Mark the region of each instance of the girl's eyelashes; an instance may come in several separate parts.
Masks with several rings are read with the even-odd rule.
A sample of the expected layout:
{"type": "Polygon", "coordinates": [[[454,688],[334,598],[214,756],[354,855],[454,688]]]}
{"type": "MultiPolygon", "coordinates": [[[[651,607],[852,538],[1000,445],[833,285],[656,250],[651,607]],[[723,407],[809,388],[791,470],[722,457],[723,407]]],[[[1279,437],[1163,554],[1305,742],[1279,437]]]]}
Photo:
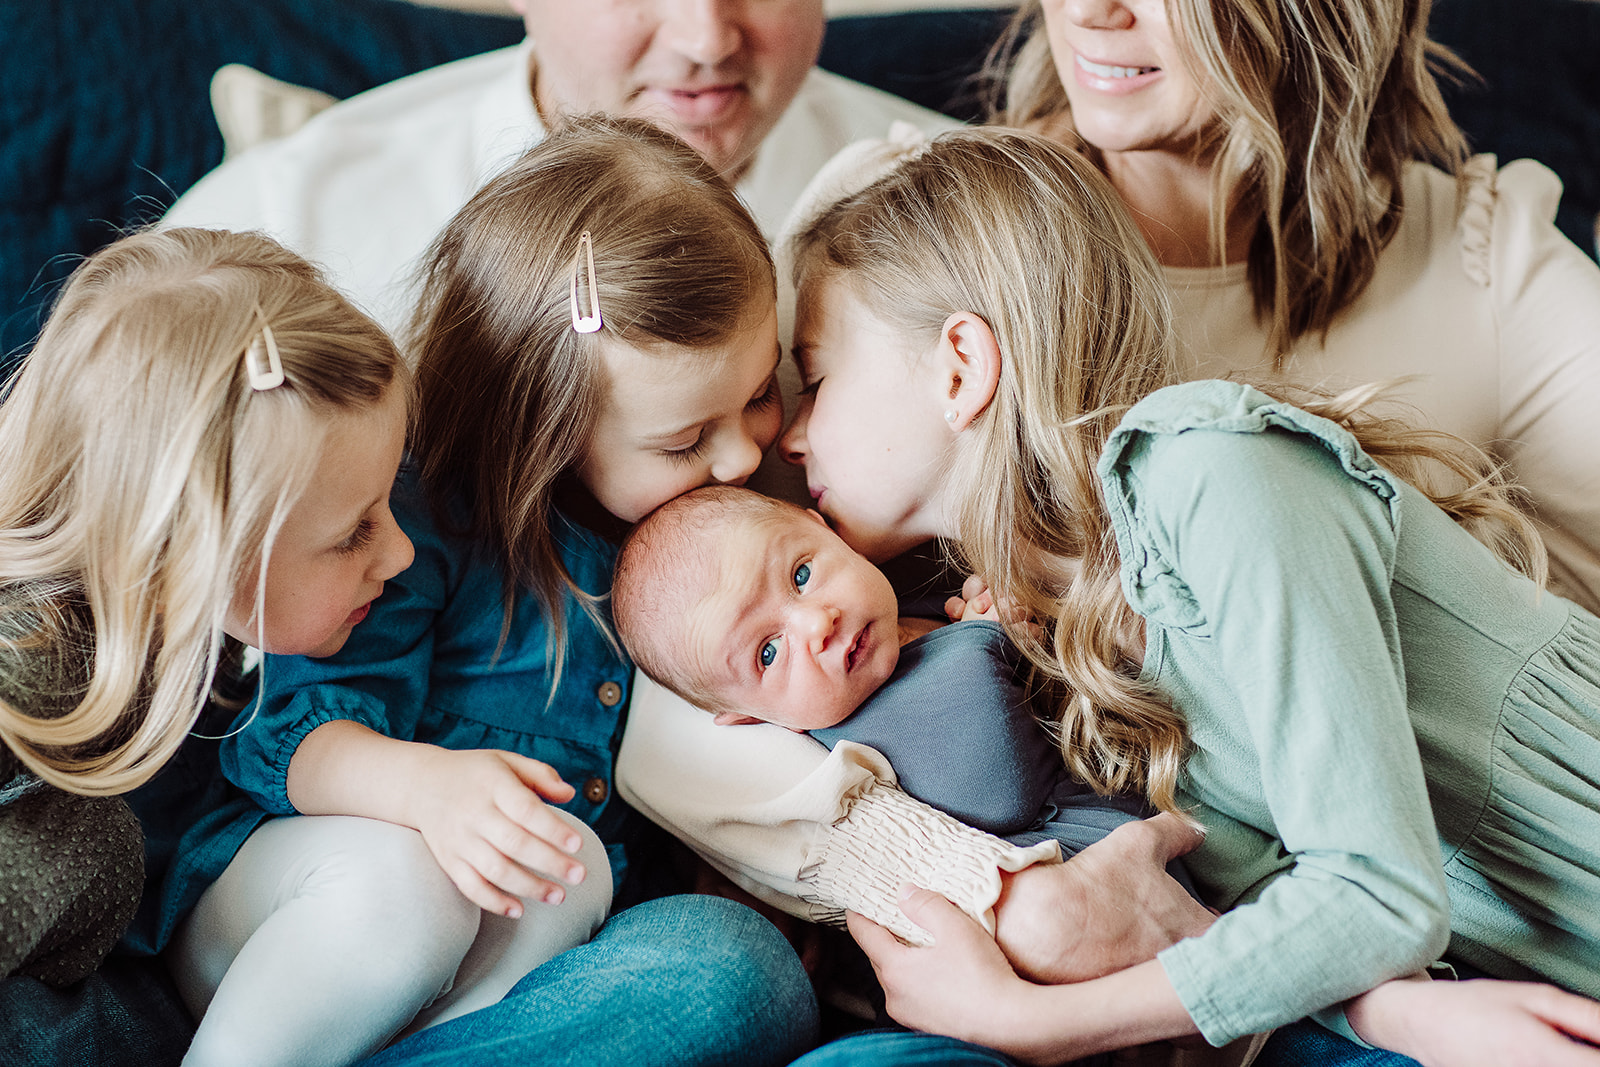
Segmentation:
{"type": "Polygon", "coordinates": [[[775,373],[768,381],[765,389],[760,395],[751,400],[747,406],[748,410],[764,410],[780,402],[780,387],[775,373]]]}
{"type": "Polygon", "coordinates": [[[823,380],[821,376],[802,386],[798,393],[800,397],[812,396],[816,393],[823,380]]]}
{"type": "Polygon", "coordinates": [[[687,463],[699,458],[704,451],[708,440],[703,430],[693,443],[681,449],[663,449],[662,454],[675,461],[683,463],[687,463]]]}
{"type": "Polygon", "coordinates": [[[377,529],[377,523],[370,518],[365,517],[360,520],[355,528],[345,540],[336,546],[336,551],[345,554],[353,554],[365,548],[372,543],[377,529]]]}

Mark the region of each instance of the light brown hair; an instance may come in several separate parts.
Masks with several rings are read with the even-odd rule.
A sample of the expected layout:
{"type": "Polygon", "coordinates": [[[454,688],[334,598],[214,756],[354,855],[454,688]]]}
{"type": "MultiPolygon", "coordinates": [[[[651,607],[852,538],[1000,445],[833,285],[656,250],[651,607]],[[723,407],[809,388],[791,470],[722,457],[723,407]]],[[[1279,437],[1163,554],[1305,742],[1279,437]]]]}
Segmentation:
{"type": "MultiPolygon", "coordinates": [[[[1259,217],[1246,257],[1257,317],[1268,325],[1268,348],[1279,364],[1301,336],[1325,332],[1335,316],[1363,293],[1404,211],[1403,170],[1413,159],[1431,162],[1460,177],[1467,155],[1465,138],[1448,114],[1435,74],[1465,75],[1469,70],[1452,53],[1426,36],[1432,0],[1167,0],[1167,14],[1204,97],[1217,112],[1212,137],[1201,149],[1213,154],[1212,245],[1221,256],[1230,208],[1259,217]]],[[[1034,129],[1058,130],[1071,114],[1043,27],[1040,0],[1023,4],[989,61],[993,120],[1034,129]]]]}
{"type": "Polygon", "coordinates": [[[240,585],[266,572],[274,536],[316,467],[330,418],[377,403],[393,385],[410,381],[391,340],[299,257],[261,235],[176,228],[127,236],[89,257],[74,272],[0,407],[0,737],[31,771],[62,788],[86,794],[120,793],[145,781],[174,752],[202,709],[226,655],[222,621],[240,585]],[[263,320],[271,327],[283,366],[284,384],[259,392],[247,380],[243,353],[261,337],[263,320]]]}
{"type": "MultiPolygon", "coordinates": [[[[569,119],[478,192],[447,225],[428,253],[412,336],[419,383],[412,451],[435,511],[446,520],[464,505],[466,532],[484,546],[505,577],[503,640],[509,631],[517,589],[533,590],[549,618],[553,692],[559,678],[567,641],[562,596],[568,592],[599,621],[597,602],[575,585],[562,560],[554,529],[556,494],[589,448],[603,386],[602,345],[620,344],[645,353],[717,345],[746,327],[760,300],[775,300],[775,278],[767,242],[729,185],[684,142],[640,120],[587,116],[569,119]],[[575,259],[583,231],[590,232],[603,329],[587,335],[574,332],[569,302],[575,259]]],[[[588,310],[586,273],[579,300],[588,310]]]]}

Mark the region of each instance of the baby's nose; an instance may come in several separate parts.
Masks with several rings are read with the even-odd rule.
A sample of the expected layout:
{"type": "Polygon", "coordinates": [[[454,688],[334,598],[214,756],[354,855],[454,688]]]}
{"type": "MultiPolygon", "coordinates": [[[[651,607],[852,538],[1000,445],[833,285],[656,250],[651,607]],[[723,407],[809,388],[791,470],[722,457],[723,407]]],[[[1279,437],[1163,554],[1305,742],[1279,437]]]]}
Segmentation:
{"type": "Polygon", "coordinates": [[[801,619],[802,632],[813,654],[819,654],[826,650],[829,642],[836,629],[840,613],[836,607],[813,604],[805,606],[801,619]]]}

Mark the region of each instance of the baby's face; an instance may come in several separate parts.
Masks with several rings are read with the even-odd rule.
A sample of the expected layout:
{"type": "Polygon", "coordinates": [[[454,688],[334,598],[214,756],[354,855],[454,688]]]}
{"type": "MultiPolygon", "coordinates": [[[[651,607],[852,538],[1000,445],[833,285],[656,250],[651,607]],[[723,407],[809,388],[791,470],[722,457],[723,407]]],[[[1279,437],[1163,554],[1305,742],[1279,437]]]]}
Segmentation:
{"type": "Polygon", "coordinates": [[[689,610],[687,621],[689,668],[736,711],[718,714],[719,723],[767,721],[799,731],[834,725],[847,717],[891,675],[899,655],[898,607],[892,586],[880,570],[849,548],[814,511],[777,524],[745,521],[728,531],[719,547],[720,569],[716,587],[689,610]]]}

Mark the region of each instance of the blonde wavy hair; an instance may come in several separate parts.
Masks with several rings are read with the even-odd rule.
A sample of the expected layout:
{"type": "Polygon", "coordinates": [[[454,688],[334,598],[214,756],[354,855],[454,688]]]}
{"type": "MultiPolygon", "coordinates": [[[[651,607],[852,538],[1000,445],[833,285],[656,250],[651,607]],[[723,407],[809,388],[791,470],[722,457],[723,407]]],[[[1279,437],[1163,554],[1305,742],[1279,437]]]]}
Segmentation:
{"type": "MultiPolygon", "coordinates": [[[[1404,208],[1403,169],[1412,160],[1431,162],[1460,179],[1468,153],[1465,137],[1449,115],[1435,77],[1471,74],[1464,63],[1426,35],[1432,0],[1167,0],[1167,15],[1203,96],[1216,112],[1212,138],[1200,149],[1213,155],[1211,243],[1221,257],[1230,211],[1253,213],[1259,219],[1246,256],[1257,317],[1268,324],[1268,347],[1279,365],[1300,337],[1326,331],[1334,317],[1361,295],[1373,276],[1379,256],[1396,233],[1404,208]]],[[[1044,31],[1040,0],[1023,4],[988,61],[992,118],[1004,124],[1054,131],[1071,122],[1068,101],[1044,31]]]]}
{"type": "Polygon", "coordinates": [[[171,756],[192,726],[236,644],[225,640],[222,623],[235,594],[254,581],[258,604],[274,536],[314,471],[331,416],[375,403],[406,374],[391,340],[299,257],[260,235],[178,228],[126,236],[91,256],[75,270],[0,406],[0,738],[31,772],[62,789],[88,795],[121,793],[144,782],[171,756]],[[280,387],[256,392],[248,382],[243,353],[261,336],[263,320],[272,327],[286,379],[280,387]]]}
{"type": "MultiPolygon", "coordinates": [[[[1176,787],[1188,741],[1184,720],[1160,695],[1139,684],[1143,624],[1122,596],[1118,552],[1095,468],[1104,443],[1124,412],[1146,394],[1176,381],[1169,307],[1160,270],[1108,181],[1082,156],[1034,134],[992,127],[944,133],[876,182],[823,210],[791,243],[796,285],[844,284],[889,325],[930,347],[949,314],[973,311],[989,325],[1003,355],[998,390],[944,477],[962,493],[953,516],[959,566],[986,577],[995,593],[1049,623],[1039,635],[1017,624],[1007,628],[1054,694],[1064,758],[1071,770],[1102,791],[1139,791],[1161,810],[1177,810],[1176,787]]],[[[1374,388],[1330,397],[1268,385],[1267,390],[1347,426],[1372,456],[1421,489],[1514,565],[1543,580],[1543,545],[1488,456],[1464,442],[1361,410],[1374,388]]]]}
{"type": "Polygon", "coordinates": [[[567,629],[562,597],[567,592],[609,634],[596,600],[576,585],[562,560],[553,527],[558,496],[590,446],[604,386],[602,346],[616,343],[672,359],[675,349],[711,347],[747,328],[759,300],[775,300],[775,273],[766,241],[732,189],[694,150],[676,137],[640,120],[583,115],[566,121],[472,198],[440,233],[421,268],[422,295],[410,335],[420,384],[411,447],[436,515],[484,544],[504,573],[505,587],[502,643],[509,632],[517,589],[532,589],[549,619],[552,696],[564,662],[567,629]],[[574,331],[570,301],[580,233],[591,234],[601,331],[585,334],[574,331]]]}

